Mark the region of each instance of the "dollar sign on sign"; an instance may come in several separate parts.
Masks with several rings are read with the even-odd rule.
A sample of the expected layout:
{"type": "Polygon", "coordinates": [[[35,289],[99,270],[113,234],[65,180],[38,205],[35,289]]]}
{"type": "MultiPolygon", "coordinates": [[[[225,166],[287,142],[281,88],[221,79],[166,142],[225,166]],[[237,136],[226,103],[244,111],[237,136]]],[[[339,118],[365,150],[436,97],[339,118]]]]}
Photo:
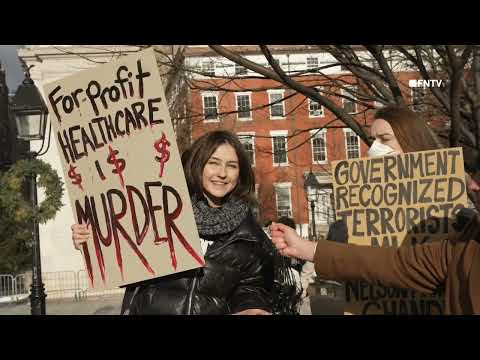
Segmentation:
{"type": "Polygon", "coordinates": [[[76,167],[75,167],[72,165],[70,165],[70,170],[69,168],[68,175],[71,180],[72,178],[72,184],[80,186],[79,187],[83,192],[83,188],[81,184],[82,183],[82,179],[81,175],[76,173],[76,167]]]}
{"type": "Polygon", "coordinates": [[[154,146],[156,150],[160,155],[161,156],[155,156],[155,160],[160,163],[160,172],[159,177],[163,176],[164,167],[165,163],[169,160],[170,156],[170,151],[169,153],[168,147],[170,146],[170,142],[167,139],[164,133],[162,131],[162,136],[159,140],[155,141],[154,146]]]}
{"type": "Polygon", "coordinates": [[[122,187],[124,187],[124,181],[123,176],[122,174],[125,168],[126,163],[124,159],[117,159],[116,155],[120,152],[118,150],[114,150],[109,144],[109,155],[107,158],[107,162],[115,167],[112,171],[112,173],[117,174],[119,176],[122,187]]]}

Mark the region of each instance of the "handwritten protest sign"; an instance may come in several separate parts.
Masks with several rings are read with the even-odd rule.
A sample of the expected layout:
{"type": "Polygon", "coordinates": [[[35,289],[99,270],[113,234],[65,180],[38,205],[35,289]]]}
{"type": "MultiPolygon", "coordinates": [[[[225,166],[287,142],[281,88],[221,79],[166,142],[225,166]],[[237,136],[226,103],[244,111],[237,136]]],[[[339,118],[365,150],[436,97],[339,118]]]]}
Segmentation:
{"type": "Polygon", "coordinates": [[[99,288],[123,285],[204,266],[199,237],[194,218],[184,174],[153,50],[146,50],[76,74],[44,86],[55,139],[63,168],[68,192],[77,223],[90,224],[94,239],[81,246],[91,287],[99,288]]]}
{"type": "MultiPolygon", "coordinates": [[[[452,223],[456,213],[467,204],[462,148],[450,148],[432,151],[426,151],[382,157],[337,161],[332,163],[335,206],[337,219],[343,218],[347,223],[349,234],[349,243],[370,246],[397,247],[403,244],[420,244],[445,238],[455,233],[452,223]]],[[[348,312],[359,314],[426,314],[443,313],[443,301],[440,293],[429,295],[418,294],[410,290],[388,288],[355,281],[345,283],[345,294],[348,312]]]]}

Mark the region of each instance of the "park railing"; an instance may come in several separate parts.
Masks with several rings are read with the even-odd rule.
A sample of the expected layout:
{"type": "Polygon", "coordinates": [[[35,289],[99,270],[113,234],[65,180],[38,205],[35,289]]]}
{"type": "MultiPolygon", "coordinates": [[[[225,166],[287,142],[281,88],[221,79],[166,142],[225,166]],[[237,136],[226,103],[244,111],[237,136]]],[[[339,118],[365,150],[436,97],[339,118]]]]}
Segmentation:
{"type": "Polygon", "coordinates": [[[16,294],[15,283],[15,278],[13,275],[7,274],[0,274],[0,298],[3,297],[12,296],[16,294]]]}
{"type": "MultiPolygon", "coordinates": [[[[102,289],[103,290],[90,289],[88,283],[88,277],[84,269],[79,271],[73,271],[51,272],[42,273],[42,278],[45,288],[45,292],[47,296],[47,300],[67,298],[73,298],[78,301],[90,297],[106,296],[118,294],[120,295],[124,293],[124,288],[102,289]]],[[[2,299],[13,301],[28,297],[30,292],[31,280],[31,275],[27,274],[20,274],[15,276],[11,274],[0,274],[0,303],[2,299]]]]}

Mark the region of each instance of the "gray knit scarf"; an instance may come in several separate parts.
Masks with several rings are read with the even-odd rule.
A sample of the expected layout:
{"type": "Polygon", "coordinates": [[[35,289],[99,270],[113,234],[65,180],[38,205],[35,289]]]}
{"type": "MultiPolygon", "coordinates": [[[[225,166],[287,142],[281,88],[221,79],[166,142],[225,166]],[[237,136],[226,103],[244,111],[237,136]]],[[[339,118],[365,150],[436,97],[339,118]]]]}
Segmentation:
{"type": "Polygon", "coordinates": [[[200,236],[206,236],[226,234],[236,229],[248,214],[249,208],[245,202],[241,200],[231,198],[220,207],[218,208],[213,208],[209,206],[205,198],[192,197],[192,205],[195,219],[200,236]]]}

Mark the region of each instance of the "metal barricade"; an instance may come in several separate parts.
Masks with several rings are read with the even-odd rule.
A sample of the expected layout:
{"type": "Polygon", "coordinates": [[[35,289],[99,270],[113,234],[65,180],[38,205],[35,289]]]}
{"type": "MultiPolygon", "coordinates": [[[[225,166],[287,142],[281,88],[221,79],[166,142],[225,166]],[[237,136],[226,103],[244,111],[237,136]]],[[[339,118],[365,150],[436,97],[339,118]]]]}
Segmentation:
{"type": "Polygon", "coordinates": [[[28,295],[30,291],[29,290],[29,284],[30,286],[32,280],[28,281],[25,274],[20,274],[16,276],[15,277],[15,287],[16,295],[28,295]]]}
{"type": "MultiPolygon", "coordinates": [[[[90,289],[88,281],[88,276],[85,270],[81,270],[77,272],[73,271],[51,272],[42,273],[42,278],[45,288],[45,292],[47,296],[46,300],[69,298],[73,298],[78,301],[90,297],[94,297],[116,295],[121,295],[126,291],[122,288],[102,289],[90,289]]],[[[10,274],[0,274],[0,300],[10,301],[28,296],[30,292],[31,278],[31,274],[26,273],[15,276],[10,274]]]]}
{"type": "Polygon", "coordinates": [[[7,274],[0,274],[0,297],[14,296],[16,294],[15,287],[15,279],[13,275],[7,274]]]}
{"type": "Polygon", "coordinates": [[[78,283],[76,273],[73,271],[65,271],[61,272],[48,272],[42,274],[42,279],[45,286],[45,291],[47,296],[47,300],[63,298],[75,298],[78,291],[78,283]]]}
{"type": "Polygon", "coordinates": [[[85,270],[81,270],[77,272],[78,286],[78,290],[77,299],[80,300],[83,298],[90,297],[104,296],[113,295],[120,295],[124,293],[125,289],[123,288],[101,289],[96,290],[89,287],[89,283],[88,276],[85,270]]]}

